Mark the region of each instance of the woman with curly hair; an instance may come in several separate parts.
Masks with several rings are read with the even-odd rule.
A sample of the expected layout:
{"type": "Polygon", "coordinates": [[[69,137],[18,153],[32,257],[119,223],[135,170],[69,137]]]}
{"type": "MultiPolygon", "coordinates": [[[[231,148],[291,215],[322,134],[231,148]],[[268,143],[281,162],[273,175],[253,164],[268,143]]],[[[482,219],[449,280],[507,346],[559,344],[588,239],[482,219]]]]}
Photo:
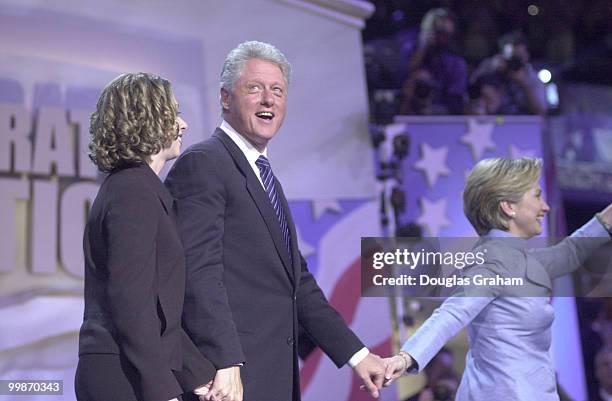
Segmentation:
{"type": "Polygon", "coordinates": [[[84,234],[85,276],[85,307],[79,342],[79,361],[76,373],[75,388],[78,400],[164,401],[175,400],[183,393],[195,390],[196,394],[204,395],[215,373],[213,365],[203,357],[181,327],[185,280],[184,254],[174,219],[173,199],[158,176],[165,162],[179,156],[182,137],[187,125],[178,114],[178,106],[168,80],[150,74],[138,73],[120,75],[103,90],[91,119],[90,157],[100,171],[108,174],[101,186],[91,209],[84,234]]]}

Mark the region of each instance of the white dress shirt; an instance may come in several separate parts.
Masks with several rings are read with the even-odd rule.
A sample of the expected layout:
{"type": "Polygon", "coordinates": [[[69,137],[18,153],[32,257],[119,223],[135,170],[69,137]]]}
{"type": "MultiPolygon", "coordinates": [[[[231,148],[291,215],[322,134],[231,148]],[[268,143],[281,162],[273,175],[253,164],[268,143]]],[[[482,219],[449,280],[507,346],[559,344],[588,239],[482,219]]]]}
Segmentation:
{"type": "Polygon", "coordinates": [[[255,162],[262,155],[267,158],[267,147],[261,152],[256,148],[245,138],[234,129],[230,124],[223,120],[219,128],[223,130],[233,141],[240,149],[245,156],[250,165],[258,179],[263,187],[263,182],[261,178],[259,169],[255,162]]]}

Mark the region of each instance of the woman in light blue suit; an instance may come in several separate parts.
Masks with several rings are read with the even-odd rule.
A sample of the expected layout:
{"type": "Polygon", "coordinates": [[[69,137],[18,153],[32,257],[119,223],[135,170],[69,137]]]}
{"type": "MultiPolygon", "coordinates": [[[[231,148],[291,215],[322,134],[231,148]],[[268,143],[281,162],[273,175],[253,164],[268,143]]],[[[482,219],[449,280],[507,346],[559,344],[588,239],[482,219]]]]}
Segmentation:
{"type": "Polygon", "coordinates": [[[531,250],[526,247],[528,239],[541,233],[543,218],[550,208],[541,196],[542,191],[538,182],[541,170],[541,160],[529,158],[514,159],[494,158],[479,162],[469,176],[464,193],[464,213],[481,237],[476,245],[475,252],[486,249],[485,263],[464,269],[463,275],[472,279],[477,275],[493,278],[497,276],[523,278],[523,285],[513,289],[501,285],[484,287],[468,286],[462,288],[444,302],[403,346],[399,354],[387,359],[386,384],[403,374],[420,372],[446,342],[467,325],[470,349],[466,357],[466,366],[456,397],[457,401],[558,401],[555,375],[550,355],[551,331],[554,313],[550,300],[553,280],[576,269],[594,250],[610,240],[610,226],[612,222],[612,204],[569,237],[552,247],[531,250]]]}

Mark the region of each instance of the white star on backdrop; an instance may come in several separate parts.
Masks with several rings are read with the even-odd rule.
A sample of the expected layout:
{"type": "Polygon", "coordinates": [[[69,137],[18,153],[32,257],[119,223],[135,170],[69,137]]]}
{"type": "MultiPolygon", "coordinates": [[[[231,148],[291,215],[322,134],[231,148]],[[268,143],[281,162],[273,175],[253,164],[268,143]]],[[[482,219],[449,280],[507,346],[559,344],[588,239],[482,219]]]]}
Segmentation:
{"type": "Polygon", "coordinates": [[[492,122],[482,123],[478,123],[475,118],[468,118],[468,130],[466,134],[460,138],[460,142],[469,146],[471,150],[474,160],[477,161],[481,159],[483,154],[486,150],[495,150],[496,146],[492,138],[493,131],[496,124],[492,122]]]}
{"type": "Polygon", "coordinates": [[[341,213],[343,210],[341,206],[337,200],[333,199],[321,199],[317,200],[312,200],[312,207],[313,217],[315,221],[319,219],[324,213],[328,211],[337,214],[341,213]]]}
{"type": "Polygon", "coordinates": [[[530,158],[536,157],[536,153],[535,150],[529,149],[521,149],[516,146],[517,145],[512,144],[510,145],[509,146],[509,152],[511,159],[515,159],[523,157],[532,157],[530,158]]]}
{"type": "Polygon", "coordinates": [[[435,237],[437,236],[442,228],[450,226],[451,222],[446,217],[447,198],[442,198],[436,201],[430,201],[423,196],[420,200],[422,211],[422,213],[417,220],[417,223],[427,228],[430,236],[435,237]]]}
{"type": "Polygon", "coordinates": [[[430,188],[434,186],[439,176],[443,175],[445,176],[449,175],[450,171],[446,163],[447,154],[449,149],[446,146],[438,148],[434,148],[423,142],[421,145],[421,159],[414,164],[414,168],[422,171],[425,175],[430,188]]]}
{"type": "Polygon", "coordinates": [[[304,239],[301,235],[299,227],[296,224],[295,228],[297,236],[297,240],[299,249],[303,257],[305,258],[309,256],[314,255],[316,252],[316,248],[314,247],[305,240],[304,239]]]}

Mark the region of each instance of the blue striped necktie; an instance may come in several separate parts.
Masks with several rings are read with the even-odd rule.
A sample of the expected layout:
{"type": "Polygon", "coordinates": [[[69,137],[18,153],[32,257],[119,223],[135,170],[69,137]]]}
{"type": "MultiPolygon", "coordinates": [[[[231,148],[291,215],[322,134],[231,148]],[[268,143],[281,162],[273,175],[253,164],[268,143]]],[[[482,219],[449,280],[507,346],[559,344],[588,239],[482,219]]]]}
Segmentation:
{"type": "Polygon", "coordinates": [[[291,243],[291,237],[288,226],[286,216],[276,190],[274,176],[268,159],[261,154],[255,162],[255,163],[259,169],[262,181],[278,220],[280,227],[290,259],[292,262],[291,243]]]}

